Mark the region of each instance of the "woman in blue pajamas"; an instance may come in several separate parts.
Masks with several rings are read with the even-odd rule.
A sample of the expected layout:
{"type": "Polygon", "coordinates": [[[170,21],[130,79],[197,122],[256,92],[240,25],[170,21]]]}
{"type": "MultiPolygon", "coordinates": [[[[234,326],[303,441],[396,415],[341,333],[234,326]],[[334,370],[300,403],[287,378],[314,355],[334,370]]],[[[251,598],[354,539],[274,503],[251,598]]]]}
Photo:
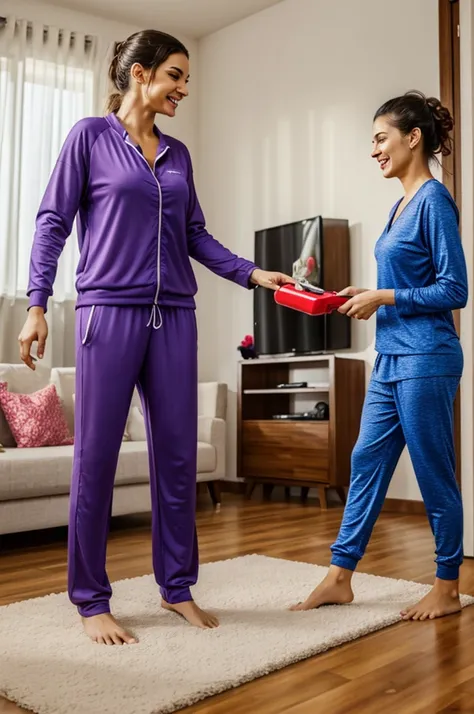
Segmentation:
{"type": "Polygon", "coordinates": [[[375,247],[378,273],[377,290],[362,290],[351,287],[341,292],[352,296],[339,311],[349,316],[365,320],[377,313],[376,346],[377,357],[364,406],[359,437],[352,455],[352,472],[348,499],[337,541],[331,546],[332,556],[329,573],[305,601],[294,606],[293,610],[307,610],[325,604],[348,604],[354,599],[350,579],[364,553],[402,451],[407,445],[436,543],[436,578],[432,590],[420,602],[401,613],[404,619],[426,620],[457,612],[460,608],[458,585],[459,570],[463,557],[463,514],[461,498],[455,476],[455,454],[453,434],[453,405],[463,369],[463,355],[451,312],[466,305],[468,291],[465,261],[458,228],[458,210],[448,191],[431,173],[430,164],[437,154],[450,154],[453,122],[448,110],[433,98],[427,99],[416,91],[386,102],[375,114],[372,157],[376,159],[385,178],[399,178],[405,193],[392,209],[386,226],[375,247]]]}

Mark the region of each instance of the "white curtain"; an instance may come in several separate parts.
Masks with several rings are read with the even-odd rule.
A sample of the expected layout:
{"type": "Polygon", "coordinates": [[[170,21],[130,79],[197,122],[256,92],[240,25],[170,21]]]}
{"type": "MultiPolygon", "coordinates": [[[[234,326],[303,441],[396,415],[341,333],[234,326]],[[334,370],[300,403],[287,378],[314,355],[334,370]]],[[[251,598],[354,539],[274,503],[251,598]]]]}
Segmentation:
{"type": "MultiPolygon", "coordinates": [[[[104,46],[98,38],[9,16],[0,23],[0,361],[11,361],[12,347],[17,354],[16,340],[26,315],[26,294],[30,254],[36,215],[47,183],[65,137],[75,122],[86,116],[102,115],[107,77],[106,65],[112,48],[104,46]]],[[[69,332],[65,327],[67,312],[70,320],[71,306],[75,300],[75,270],[78,258],[77,238],[74,228],[61,257],[48,316],[50,339],[45,358],[51,364],[61,366],[70,361],[69,332]]]]}

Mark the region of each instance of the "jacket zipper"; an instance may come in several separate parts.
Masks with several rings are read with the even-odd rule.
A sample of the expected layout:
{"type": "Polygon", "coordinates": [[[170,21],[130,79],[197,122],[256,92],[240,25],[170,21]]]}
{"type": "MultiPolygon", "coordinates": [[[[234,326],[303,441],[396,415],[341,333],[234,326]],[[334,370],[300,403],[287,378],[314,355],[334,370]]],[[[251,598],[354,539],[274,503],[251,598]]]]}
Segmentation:
{"type": "Polygon", "coordinates": [[[168,149],[168,146],[156,157],[152,168],[143,154],[130,142],[126,138],[125,142],[135,150],[152,174],[157,184],[159,195],[159,209],[158,232],[157,261],[157,288],[155,294],[152,313],[149,324],[153,321],[154,328],[158,330],[161,325],[161,314],[159,313],[158,300],[160,289],[161,276],[160,275],[161,253],[162,214],[162,192],[161,185],[156,176],[155,171],[157,161],[164,156],[168,149]],[[160,317],[160,324],[156,325],[155,320],[157,310],[160,317]]]}

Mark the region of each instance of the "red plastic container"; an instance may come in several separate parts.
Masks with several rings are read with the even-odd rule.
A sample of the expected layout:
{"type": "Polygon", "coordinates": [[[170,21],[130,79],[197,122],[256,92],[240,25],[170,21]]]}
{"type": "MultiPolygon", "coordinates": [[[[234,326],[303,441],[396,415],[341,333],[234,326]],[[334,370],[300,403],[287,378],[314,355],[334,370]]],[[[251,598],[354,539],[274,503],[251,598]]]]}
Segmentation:
{"type": "Polygon", "coordinates": [[[304,290],[297,290],[293,284],[287,284],[275,291],[274,296],[275,301],[280,305],[314,316],[328,314],[336,310],[349,299],[347,296],[338,296],[336,292],[326,292],[318,294],[304,290]]]}

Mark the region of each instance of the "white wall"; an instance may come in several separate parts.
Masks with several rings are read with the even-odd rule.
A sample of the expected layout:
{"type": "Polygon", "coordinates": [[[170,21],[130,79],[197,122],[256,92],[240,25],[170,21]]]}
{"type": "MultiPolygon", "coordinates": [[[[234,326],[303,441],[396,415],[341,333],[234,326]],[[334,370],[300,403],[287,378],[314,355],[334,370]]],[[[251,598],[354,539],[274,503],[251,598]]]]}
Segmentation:
{"type": "MultiPolygon", "coordinates": [[[[439,94],[438,30],[437,2],[433,0],[370,0],[327,2],[308,0],[288,0],[204,39],[199,44],[199,192],[208,223],[215,236],[241,255],[253,258],[254,230],[319,214],[349,219],[352,229],[352,282],[362,287],[375,287],[376,275],[373,247],[384,226],[389,210],[402,191],[398,182],[385,181],[370,156],[372,116],[382,101],[415,87],[429,94],[439,94]]],[[[238,353],[235,349],[244,335],[252,332],[252,294],[200,271],[199,315],[201,376],[227,381],[231,390],[228,476],[235,477],[235,396],[238,353]]],[[[392,498],[421,499],[412,470],[405,453],[389,493],[392,498]]],[[[354,325],[353,351],[363,353],[369,368],[373,361],[374,322],[354,325]]]]}

